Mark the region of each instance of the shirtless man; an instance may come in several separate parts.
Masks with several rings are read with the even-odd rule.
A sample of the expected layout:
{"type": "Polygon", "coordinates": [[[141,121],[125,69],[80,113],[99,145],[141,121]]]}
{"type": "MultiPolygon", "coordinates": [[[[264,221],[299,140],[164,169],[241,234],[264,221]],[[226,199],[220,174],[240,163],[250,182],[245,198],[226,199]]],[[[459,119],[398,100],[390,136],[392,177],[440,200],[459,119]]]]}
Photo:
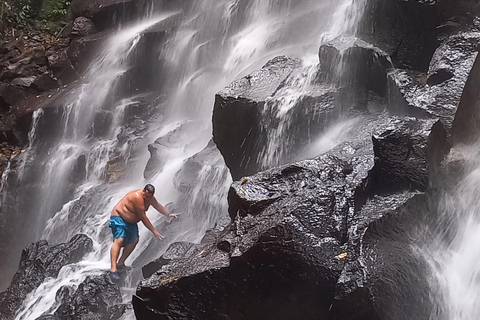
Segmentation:
{"type": "Polygon", "coordinates": [[[112,230],[114,239],[110,254],[111,258],[111,262],[110,277],[115,281],[120,279],[116,271],[126,269],[125,265],[125,261],[132,252],[139,241],[139,235],[137,223],[141,221],[159,240],[164,238],[154,227],[146,215],[146,211],[152,206],[165,216],[177,218],[179,214],[169,213],[164,206],[157,202],[154,196],[155,189],[153,185],[147,184],[143,189],[135,190],[130,192],[122,198],[114,208],[112,212],[109,225],[112,230]],[[118,259],[121,247],[124,247],[121,257],[118,259]]]}

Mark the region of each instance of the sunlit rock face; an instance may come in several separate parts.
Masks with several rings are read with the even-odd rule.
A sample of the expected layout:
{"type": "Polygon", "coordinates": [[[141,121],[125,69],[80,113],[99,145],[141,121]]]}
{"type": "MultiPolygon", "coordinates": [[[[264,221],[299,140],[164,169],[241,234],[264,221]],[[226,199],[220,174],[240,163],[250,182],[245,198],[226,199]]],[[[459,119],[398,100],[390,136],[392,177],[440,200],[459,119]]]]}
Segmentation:
{"type": "Polygon", "coordinates": [[[0,319],[5,320],[13,319],[20,306],[25,297],[35,289],[48,277],[56,278],[61,268],[66,265],[80,261],[93,247],[93,243],[91,239],[84,235],[76,235],[69,242],[53,246],[49,246],[46,241],[41,241],[31,245],[23,251],[19,268],[13,279],[11,284],[6,291],[0,293],[0,319]]]}

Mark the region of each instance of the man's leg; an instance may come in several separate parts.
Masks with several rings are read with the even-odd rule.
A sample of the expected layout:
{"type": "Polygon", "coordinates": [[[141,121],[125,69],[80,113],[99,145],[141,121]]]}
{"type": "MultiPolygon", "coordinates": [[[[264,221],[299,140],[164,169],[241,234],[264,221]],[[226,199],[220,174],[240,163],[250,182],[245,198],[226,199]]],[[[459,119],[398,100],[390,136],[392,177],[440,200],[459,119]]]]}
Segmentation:
{"type": "MultiPolygon", "coordinates": [[[[117,261],[123,242],[123,238],[116,238],[118,239],[114,239],[111,249],[110,255],[111,257],[111,267],[110,271],[112,272],[116,272],[117,270],[117,261]]],[[[125,253],[125,248],[124,251],[125,253]]]]}
{"type": "Polygon", "coordinates": [[[122,266],[125,264],[125,261],[133,251],[139,241],[139,239],[140,238],[136,237],[133,242],[126,244],[124,248],[123,252],[119,260],[118,259],[117,265],[122,266]]]}

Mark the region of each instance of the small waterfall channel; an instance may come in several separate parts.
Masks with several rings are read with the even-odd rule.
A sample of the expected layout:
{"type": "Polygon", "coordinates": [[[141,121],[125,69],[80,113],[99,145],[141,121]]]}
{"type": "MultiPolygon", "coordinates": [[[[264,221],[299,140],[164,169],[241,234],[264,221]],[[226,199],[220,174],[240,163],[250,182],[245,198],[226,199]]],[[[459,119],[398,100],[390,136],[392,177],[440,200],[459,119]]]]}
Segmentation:
{"type": "Polygon", "coordinates": [[[480,146],[478,143],[472,146],[455,147],[450,155],[450,161],[465,161],[463,177],[457,182],[447,189],[440,203],[439,218],[438,226],[431,231],[435,236],[432,244],[423,249],[423,253],[430,265],[432,272],[431,284],[435,306],[430,319],[459,320],[472,320],[480,317],[480,202],[479,196],[480,190],[480,146]]]}
{"type": "MultiPolygon", "coordinates": [[[[136,268],[123,292],[125,301],[129,301],[140,276],[140,267],[160,256],[175,241],[199,242],[206,231],[227,216],[226,195],[232,180],[222,158],[211,143],[211,117],[215,93],[234,80],[261,66],[276,55],[288,55],[302,60],[303,69],[276,101],[269,102],[269,107],[276,109],[280,124],[272,133],[262,161],[265,168],[297,159],[288,154],[288,139],[282,138],[283,126],[288,126],[289,119],[284,119],[285,112],[310,88],[312,75],[318,66],[317,50],[320,44],[346,33],[354,34],[356,23],[360,16],[363,1],[349,0],[293,0],[289,1],[259,0],[241,1],[235,0],[203,1],[182,6],[183,0],[170,7],[153,7],[148,16],[132,25],[126,25],[112,35],[92,62],[82,83],[70,94],[68,103],[60,110],[45,110],[36,112],[29,138],[30,144],[15,167],[8,170],[2,179],[2,206],[22,217],[6,237],[21,233],[21,239],[10,240],[9,265],[10,276],[16,270],[21,249],[34,241],[45,238],[51,244],[65,242],[75,234],[84,233],[94,240],[94,251],[78,264],[63,267],[57,279],[48,279],[35,291],[28,296],[16,319],[33,319],[56,308],[55,294],[64,284],[75,288],[89,275],[100,274],[109,270],[109,252],[112,239],[108,225],[111,208],[130,190],[152,183],[157,187],[157,199],[172,211],[181,213],[180,219],[172,220],[153,212],[148,213],[150,220],[166,238],[160,242],[155,240],[147,229],[140,225],[140,242],[127,262],[136,268]],[[138,94],[125,93],[122,83],[142,57],[140,48],[144,39],[156,32],[151,29],[173,19],[177,25],[173,30],[163,34],[154,52],[156,64],[148,66],[148,85],[156,98],[145,103],[146,89],[138,94]],[[150,156],[148,149],[155,144],[161,161],[147,174],[150,156]],[[196,172],[189,171],[192,161],[198,161],[202,167],[196,172]]],[[[304,156],[316,156],[339,143],[338,134],[353,125],[356,121],[348,120],[328,124],[324,135],[312,138],[312,150],[304,156]]]]}

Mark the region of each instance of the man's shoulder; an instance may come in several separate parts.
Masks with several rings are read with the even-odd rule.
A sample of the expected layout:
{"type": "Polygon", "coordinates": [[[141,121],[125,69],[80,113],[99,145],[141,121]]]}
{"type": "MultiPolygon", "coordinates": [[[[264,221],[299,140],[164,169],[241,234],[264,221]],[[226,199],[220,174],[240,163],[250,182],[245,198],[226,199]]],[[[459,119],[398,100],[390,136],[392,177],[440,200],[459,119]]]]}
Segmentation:
{"type": "Polygon", "coordinates": [[[127,193],[126,197],[133,198],[141,198],[141,196],[139,192],[140,190],[138,189],[136,190],[134,190],[127,193]]]}

